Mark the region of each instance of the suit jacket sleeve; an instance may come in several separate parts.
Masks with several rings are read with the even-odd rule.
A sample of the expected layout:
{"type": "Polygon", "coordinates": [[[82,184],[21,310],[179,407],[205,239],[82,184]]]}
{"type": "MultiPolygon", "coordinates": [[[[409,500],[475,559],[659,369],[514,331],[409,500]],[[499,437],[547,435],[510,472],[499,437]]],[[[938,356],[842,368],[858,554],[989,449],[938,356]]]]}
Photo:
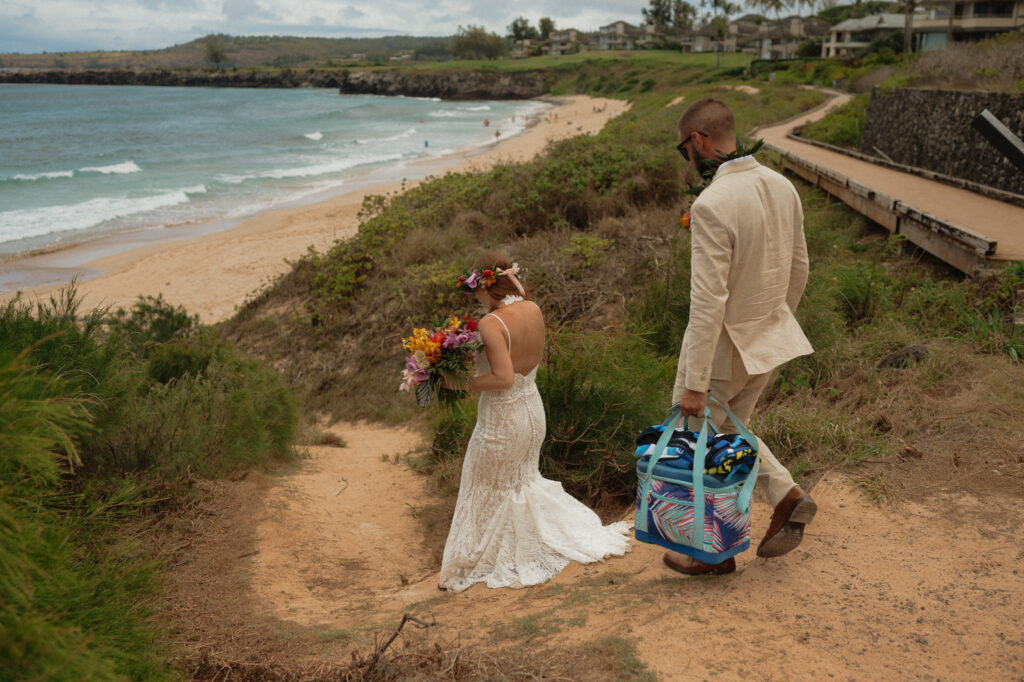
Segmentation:
{"type": "Polygon", "coordinates": [[[689,321],[684,337],[682,352],[686,357],[679,360],[680,375],[685,371],[685,388],[700,392],[707,391],[710,384],[712,363],[716,344],[722,331],[726,302],[729,296],[728,285],[733,255],[733,236],[711,207],[697,202],[691,209],[692,218],[691,239],[691,288],[689,321]]]}
{"type": "Polygon", "coordinates": [[[795,215],[796,219],[794,227],[793,254],[789,284],[786,298],[789,309],[795,314],[807,283],[809,271],[809,261],[803,224],[803,212],[799,197],[794,190],[796,197],[795,215]]]}

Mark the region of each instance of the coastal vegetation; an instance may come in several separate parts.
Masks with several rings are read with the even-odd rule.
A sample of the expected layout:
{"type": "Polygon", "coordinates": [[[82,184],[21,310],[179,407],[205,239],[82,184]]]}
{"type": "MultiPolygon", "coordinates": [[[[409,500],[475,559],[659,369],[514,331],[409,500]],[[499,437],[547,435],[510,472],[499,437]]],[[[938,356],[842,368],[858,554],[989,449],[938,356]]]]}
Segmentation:
{"type": "MultiPolygon", "coordinates": [[[[537,377],[547,409],[548,433],[541,466],[581,498],[616,510],[632,497],[632,441],[637,424],[654,421],[667,404],[678,346],[688,313],[689,254],[687,234],[678,227],[687,180],[672,144],[675,121],[687,102],[706,95],[721,98],[736,112],[741,131],[789,116],[821,102],[822,94],[764,81],[755,94],[733,89],[729,69],[650,69],[642,62],[610,78],[632,100],[632,108],[599,133],[553,144],[541,159],[477,174],[448,174],[398,194],[367,198],[358,235],[324,252],[311,252],[288,274],[255,296],[220,330],[230,339],[275,362],[310,407],[344,419],[406,420],[419,410],[396,390],[402,330],[432,322],[423,315],[465,311],[469,304],[450,283],[480,245],[507,251],[524,265],[551,332],[548,356],[537,377]],[[681,93],[684,103],[669,105],[681,93]]],[[[885,461],[897,456],[905,442],[935,430],[919,401],[895,405],[891,395],[935,390],[956,393],[955,368],[980,362],[1019,370],[1024,338],[1011,319],[1023,272],[1016,266],[989,280],[969,281],[913,250],[820,192],[798,183],[804,202],[813,272],[800,318],[818,352],[786,366],[769,392],[755,426],[772,442],[780,442],[797,476],[812,477],[831,467],[858,468],[862,460],[885,461]],[[877,366],[886,355],[917,344],[928,349],[921,360],[894,372],[877,366]]],[[[420,462],[446,490],[457,486],[458,464],[475,417],[471,401],[434,415],[435,444],[420,462]]],[[[564,87],[608,96],[607,83],[583,61],[575,78],[560,77],[564,87]]],[[[764,162],[778,166],[778,160],[764,152],[764,162]]]]}
{"type": "Polygon", "coordinates": [[[0,665],[6,679],[178,679],[178,673],[166,664],[172,654],[165,629],[154,616],[159,598],[160,559],[149,546],[161,518],[190,497],[193,476],[217,477],[292,458],[298,418],[297,404],[279,376],[199,327],[194,317],[158,299],[142,299],[129,310],[81,310],[73,285],[47,304],[31,305],[17,298],[0,309],[0,515],[0,665]]]}
{"type": "MultiPolygon", "coordinates": [[[[356,236],[322,251],[311,250],[283,276],[252,294],[231,321],[204,328],[186,311],[146,297],[128,310],[80,310],[72,288],[46,306],[16,301],[0,310],[0,489],[0,667],[23,679],[174,679],[182,677],[167,629],[157,625],[160,565],[147,541],[180,501],[193,494],[195,476],[217,477],[293,459],[300,405],[310,415],[424,424],[431,432],[431,447],[409,461],[435,481],[442,529],[475,413],[471,398],[424,416],[410,395],[398,392],[403,333],[472,304],[454,285],[455,274],[469,264],[481,247],[507,252],[525,268],[525,281],[545,312],[550,342],[538,379],[549,423],[541,467],[579,497],[618,518],[634,495],[634,434],[663,415],[689,310],[689,238],[678,222],[690,199],[682,191],[690,181],[674,148],[676,120],[689,102],[708,95],[724,100],[735,111],[741,132],[785,118],[821,103],[825,95],[794,84],[825,83],[864,66],[803,61],[775,71],[737,59],[714,69],[712,56],[648,52],[622,57],[580,55],[545,64],[555,94],[581,93],[629,99],[631,106],[597,134],[553,143],[539,159],[482,172],[436,176],[405,192],[367,197],[356,236]]],[[[963,450],[964,432],[985,433],[986,447],[999,453],[1024,440],[1024,330],[1013,323],[1024,287],[1024,263],[975,281],[965,278],[796,179],[803,200],[812,272],[798,316],[818,352],[788,364],[773,382],[752,425],[805,483],[833,467],[853,472],[873,500],[922,494],[948,482],[947,469],[977,454],[963,450]],[[909,458],[918,463],[911,473],[892,465],[909,458]]],[[[611,679],[648,678],[631,640],[613,637],[578,654],[610,660],[611,679]]],[[[543,630],[536,618],[512,622],[507,638],[543,630]]],[[[498,70],[528,68],[525,61],[464,65],[498,70]]],[[[1012,490],[1013,477],[992,475],[987,490],[1012,490]]],[[[502,672],[533,664],[534,655],[519,658],[502,672]]],[[[779,158],[762,151],[760,161],[779,169],[779,158]]],[[[991,459],[985,471],[999,471],[1004,461],[991,459]]],[[[436,655],[438,669],[456,660],[436,655]]]]}

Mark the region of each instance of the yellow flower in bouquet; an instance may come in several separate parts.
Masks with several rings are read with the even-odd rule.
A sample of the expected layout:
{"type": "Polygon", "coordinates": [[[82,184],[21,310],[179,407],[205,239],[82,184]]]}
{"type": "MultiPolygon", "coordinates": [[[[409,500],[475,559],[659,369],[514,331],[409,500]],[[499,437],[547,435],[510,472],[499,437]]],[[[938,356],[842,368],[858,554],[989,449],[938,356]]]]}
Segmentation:
{"type": "Polygon", "coordinates": [[[402,346],[414,356],[417,352],[422,352],[425,358],[431,365],[436,364],[440,357],[442,338],[438,339],[436,333],[432,334],[423,328],[414,328],[413,336],[403,339],[402,346]]]}

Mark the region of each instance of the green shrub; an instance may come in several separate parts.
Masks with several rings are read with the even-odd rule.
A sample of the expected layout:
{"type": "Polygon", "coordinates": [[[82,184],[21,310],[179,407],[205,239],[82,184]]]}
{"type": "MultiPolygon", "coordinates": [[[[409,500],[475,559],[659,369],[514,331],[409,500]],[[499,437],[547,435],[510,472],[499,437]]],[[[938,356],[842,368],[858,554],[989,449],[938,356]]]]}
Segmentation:
{"type": "Polygon", "coordinates": [[[871,321],[882,312],[888,309],[892,294],[892,279],[881,267],[873,263],[861,261],[851,266],[843,266],[836,269],[833,276],[836,287],[836,304],[851,327],[871,321]]]}
{"type": "Polygon", "coordinates": [[[31,306],[17,298],[0,310],[0,348],[27,348],[27,361],[60,376],[70,391],[89,395],[91,431],[81,435],[78,451],[84,470],[106,476],[151,470],[160,476],[173,477],[189,469],[211,477],[266,461],[287,457],[298,423],[298,404],[277,373],[241,356],[231,345],[208,333],[193,333],[196,319],[155,299],[142,299],[130,312],[97,310],[81,315],[74,285],[45,305],[31,306]]]}
{"type": "Polygon", "coordinates": [[[118,679],[172,679],[179,677],[160,660],[166,654],[147,604],[157,588],[153,568],[131,555],[123,543],[106,541],[106,536],[144,503],[137,485],[118,484],[105,494],[70,494],[63,488],[61,476],[70,472],[77,438],[91,430],[87,400],[45,370],[34,370],[25,356],[0,362],[0,605],[0,669],[5,679],[113,680],[118,679]]]}
{"type": "Polygon", "coordinates": [[[164,301],[161,294],[156,297],[143,296],[128,310],[120,308],[109,314],[105,321],[108,329],[113,335],[121,336],[138,355],[145,357],[147,349],[152,345],[166,342],[178,336],[185,336],[193,333],[199,329],[199,320],[197,315],[190,315],[182,306],[173,306],[164,301]]]}
{"type": "Polygon", "coordinates": [[[870,97],[869,93],[863,93],[855,96],[846,104],[832,111],[816,122],[810,123],[803,127],[802,135],[808,138],[834,145],[855,149],[859,149],[870,97]]]}
{"type": "Polygon", "coordinates": [[[663,420],[670,402],[676,362],[657,353],[639,337],[621,332],[581,332],[565,331],[551,340],[547,361],[538,373],[538,384],[545,406],[548,433],[541,454],[542,472],[563,482],[567,490],[590,504],[612,498],[622,502],[635,496],[635,439],[639,431],[663,420]]]}

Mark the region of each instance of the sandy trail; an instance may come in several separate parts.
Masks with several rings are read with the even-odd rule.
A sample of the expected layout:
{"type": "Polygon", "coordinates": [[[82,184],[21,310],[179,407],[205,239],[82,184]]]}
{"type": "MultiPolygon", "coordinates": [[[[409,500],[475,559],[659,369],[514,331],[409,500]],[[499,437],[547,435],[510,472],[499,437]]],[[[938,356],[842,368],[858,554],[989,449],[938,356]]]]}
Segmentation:
{"type": "MultiPolygon", "coordinates": [[[[660,548],[635,543],[627,556],[585,566],[574,563],[548,584],[519,590],[492,590],[479,585],[459,595],[437,591],[438,548],[425,542],[423,508],[440,500],[425,477],[408,468],[403,456],[425,446],[418,430],[343,423],[326,428],[346,442],[348,447],[309,446],[309,458],[285,476],[212,483],[206,510],[189,531],[187,548],[169,570],[170,601],[181,616],[184,647],[229,661],[282,662],[300,667],[348,660],[352,648],[365,653],[408,612],[430,620],[448,640],[519,651],[555,651],[613,634],[635,641],[640,658],[664,680],[913,679],[1020,679],[1024,674],[1024,584],[1019,573],[1024,553],[1024,515],[1017,494],[935,493],[921,501],[899,500],[892,509],[872,503],[848,474],[828,473],[812,491],[821,509],[802,546],[783,558],[762,561],[751,550],[738,557],[739,571],[720,578],[685,578],[662,566],[660,548]]],[[[237,248],[240,271],[216,301],[198,296],[202,287],[188,288],[186,278],[169,279],[165,295],[218,320],[261,278],[280,270],[287,242],[302,252],[308,243],[328,244],[345,220],[346,198],[270,216],[258,227],[180,245],[170,254],[149,254],[117,275],[87,283],[89,296],[121,296],[108,286],[142,286],[147,268],[160,280],[209,250],[213,258],[226,259],[237,248]],[[274,251],[256,264],[241,257],[255,248],[274,251]],[[252,237],[250,245],[228,245],[252,237]]],[[[766,528],[771,511],[758,499],[753,514],[755,544],[766,528]]],[[[595,105],[584,99],[584,113],[595,105]]]]}
{"type": "MultiPolygon", "coordinates": [[[[430,499],[425,478],[395,459],[423,444],[416,432],[342,423],[331,430],[348,442],[349,448],[311,447],[311,460],[269,490],[256,515],[257,537],[249,570],[251,607],[268,617],[328,632],[346,632],[348,646],[372,647],[373,635],[394,626],[404,611],[435,619],[449,637],[485,646],[529,645],[556,648],[614,633],[637,640],[639,657],[665,680],[742,679],[1018,679],[1024,672],[1024,626],[1019,608],[1024,598],[1024,583],[1017,572],[1024,554],[1024,526],[1019,505],[1009,498],[978,499],[972,496],[937,496],[926,504],[900,501],[893,510],[872,504],[843,474],[829,473],[812,491],[821,508],[801,547],[781,559],[762,560],[749,551],[739,556],[737,573],[721,578],[688,578],[663,567],[660,548],[636,543],[627,556],[585,566],[574,563],[549,584],[518,590],[475,587],[458,595],[436,590],[437,564],[422,539],[414,507],[430,499]]],[[[755,539],[763,534],[771,511],[759,501],[753,512],[755,539]]]]}
{"type": "MultiPolygon", "coordinates": [[[[317,203],[265,212],[247,219],[233,229],[199,237],[170,242],[162,242],[94,259],[72,269],[87,273],[99,270],[106,274],[79,282],[79,293],[85,306],[129,306],[141,295],[162,295],[170,304],[183,305],[208,325],[229,318],[244,299],[266,282],[291,269],[286,261],[300,258],[310,246],[321,251],[356,232],[363,196],[399,192],[404,183],[395,182],[345,193],[317,203]]],[[[550,118],[545,117],[520,134],[500,141],[483,151],[414,164],[417,174],[485,170],[499,163],[528,161],[543,152],[549,142],[582,134],[596,134],[611,119],[629,108],[629,104],[620,100],[577,96],[560,98],[550,118]]],[[[53,266],[74,256],[66,251],[0,263],[1,269],[12,270],[53,266]]],[[[65,284],[34,287],[24,292],[29,300],[51,295],[65,284]]],[[[0,292],[0,304],[14,297],[15,291],[0,292]]],[[[414,186],[418,181],[405,182],[405,189],[414,186]]]]}
{"type": "Polygon", "coordinates": [[[846,103],[852,96],[832,91],[827,91],[834,95],[833,99],[799,117],[777,125],[758,128],[757,134],[767,144],[796,155],[822,167],[830,169],[926,213],[998,242],[993,260],[1012,261],[1024,259],[1024,208],[1000,201],[969,191],[914,175],[893,170],[825,149],[788,138],[787,134],[794,128],[819,119],[832,109],[846,103]]]}

